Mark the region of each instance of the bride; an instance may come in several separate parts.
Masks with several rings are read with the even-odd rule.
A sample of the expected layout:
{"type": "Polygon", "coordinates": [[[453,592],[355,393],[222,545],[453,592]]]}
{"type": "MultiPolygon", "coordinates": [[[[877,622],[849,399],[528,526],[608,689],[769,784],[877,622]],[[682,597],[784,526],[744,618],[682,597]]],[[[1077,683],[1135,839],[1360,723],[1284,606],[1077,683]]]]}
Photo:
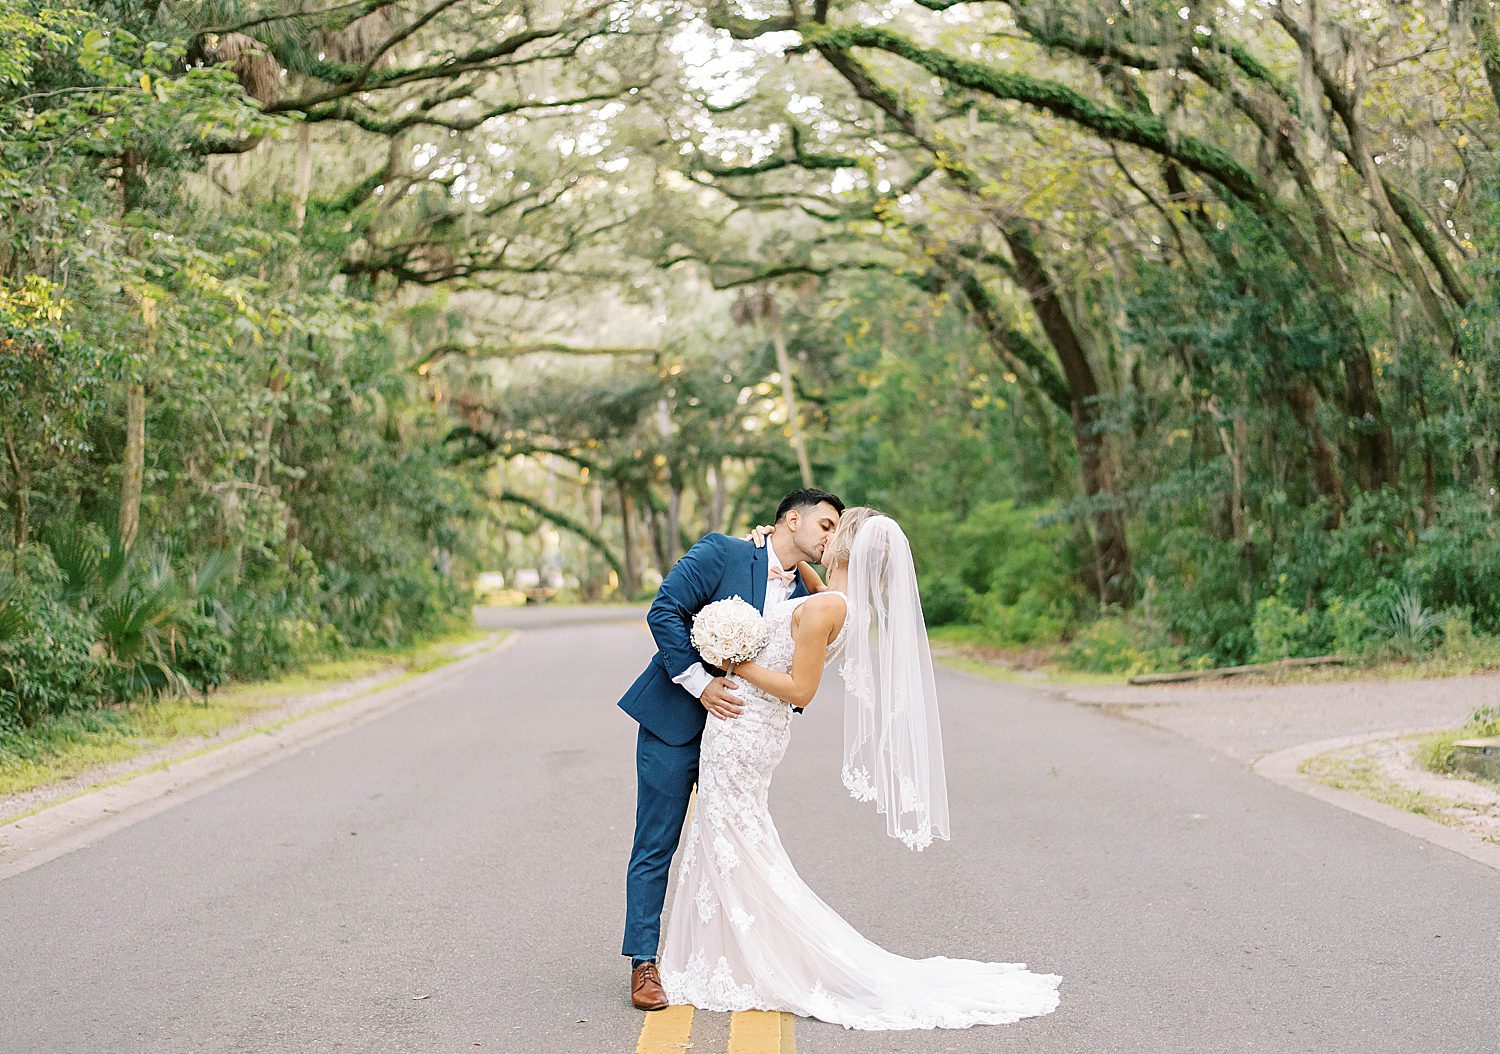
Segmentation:
{"type": "Polygon", "coordinates": [[[769,781],[789,742],[793,708],[811,701],[826,665],[838,660],[845,687],[845,748],[841,778],[853,796],[885,813],[889,833],[917,851],[948,835],[947,798],[932,669],[908,540],[894,521],[869,508],[846,509],[823,558],[829,574],[828,590],[786,603],[769,614],[771,637],[754,661],[734,668],[746,707],[736,720],[710,720],[703,734],[696,804],[681,855],[661,963],[661,980],[670,1002],[721,1012],[755,1009],[785,1011],[858,1029],[962,1028],[980,1024],[1003,1024],[1055,1010],[1061,977],[1027,972],[1025,965],[944,958],[906,959],[869,942],[812,892],[793,869],[768,811],[769,781]]]}

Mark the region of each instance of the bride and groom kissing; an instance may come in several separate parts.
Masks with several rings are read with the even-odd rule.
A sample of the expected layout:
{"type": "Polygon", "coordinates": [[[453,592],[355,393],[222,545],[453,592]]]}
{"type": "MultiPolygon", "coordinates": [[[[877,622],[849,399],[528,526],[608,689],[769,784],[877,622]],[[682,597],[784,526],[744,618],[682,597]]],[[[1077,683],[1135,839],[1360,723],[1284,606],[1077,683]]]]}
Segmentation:
{"type": "Polygon", "coordinates": [[[637,721],[637,820],[627,876],[623,954],[631,959],[631,1002],[644,1011],[685,1003],[708,1011],[782,1010],[858,1029],[958,1028],[1005,1023],[1054,1011],[1061,977],[1028,972],[1023,964],[898,956],[865,939],[800,879],[783,847],[767,806],[770,780],[790,741],[794,711],[812,700],[826,667],[839,660],[846,715],[841,780],[854,798],[875,803],[891,835],[917,851],[949,835],[948,806],[934,676],[909,542],[895,521],[868,507],[847,508],[832,493],[805,487],[783,498],[769,536],[758,530],[748,541],[711,533],[694,545],[666,576],[646,618],[658,651],[618,704],[637,721]],[[708,667],[692,642],[693,619],[706,606],[737,596],[763,613],[769,636],[755,658],[726,672],[708,667]],[[664,942],[660,921],[674,858],[678,857],[673,903],[664,942]],[[696,801],[685,839],[681,833],[696,786],[696,801]],[[810,565],[816,561],[829,575],[826,584],[810,565]]]}

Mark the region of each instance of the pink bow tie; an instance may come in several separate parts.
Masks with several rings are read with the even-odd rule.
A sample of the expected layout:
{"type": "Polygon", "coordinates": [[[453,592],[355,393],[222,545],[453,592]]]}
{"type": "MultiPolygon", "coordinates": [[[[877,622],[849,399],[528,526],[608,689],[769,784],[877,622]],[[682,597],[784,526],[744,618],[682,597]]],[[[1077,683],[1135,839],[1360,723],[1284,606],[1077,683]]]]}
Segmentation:
{"type": "Polygon", "coordinates": [[[796,576],[794,571],[790,571],[773,567],[768,568],[770,579],[778,581],[784,585],[790,585],[794,581],[796,576]]]}

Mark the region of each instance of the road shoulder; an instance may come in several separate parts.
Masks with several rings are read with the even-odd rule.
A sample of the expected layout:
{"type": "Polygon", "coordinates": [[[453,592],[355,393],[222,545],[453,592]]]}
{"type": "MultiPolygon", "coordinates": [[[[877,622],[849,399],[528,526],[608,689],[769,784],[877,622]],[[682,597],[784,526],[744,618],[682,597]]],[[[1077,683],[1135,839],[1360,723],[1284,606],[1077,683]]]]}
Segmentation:
{"type": "Polygon", "coordinates": [[[195,749],[182,745],[166,760],[141,759],[129,771],[0,826],[0,882],[24,872],[263,767],[304,748],[397,709],[513,645],[521,633],[492,634],[454,660],[428,672],[351,682],[345,695],[335,690],[317,694],[261,720],[195,749]]]}

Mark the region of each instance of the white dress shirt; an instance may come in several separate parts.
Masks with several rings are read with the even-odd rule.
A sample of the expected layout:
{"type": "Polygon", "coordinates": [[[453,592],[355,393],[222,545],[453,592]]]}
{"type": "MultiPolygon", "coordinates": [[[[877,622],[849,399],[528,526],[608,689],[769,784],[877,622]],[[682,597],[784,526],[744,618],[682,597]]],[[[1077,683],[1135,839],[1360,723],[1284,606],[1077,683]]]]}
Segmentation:
{"type": "MultiPolygon", "coordinates": [[[[770,574],[771,569],[785,570],[768,537],[765,548],[768,556],[767,580],[762,611],[763,615],[788,600],[795,585],[795,580],[784,582],[770,574]]],[[[701,698],[702,693],[716,675],[701,663],[695,663],[671,680],[683,687],[696,698],[701,698]]]]}

